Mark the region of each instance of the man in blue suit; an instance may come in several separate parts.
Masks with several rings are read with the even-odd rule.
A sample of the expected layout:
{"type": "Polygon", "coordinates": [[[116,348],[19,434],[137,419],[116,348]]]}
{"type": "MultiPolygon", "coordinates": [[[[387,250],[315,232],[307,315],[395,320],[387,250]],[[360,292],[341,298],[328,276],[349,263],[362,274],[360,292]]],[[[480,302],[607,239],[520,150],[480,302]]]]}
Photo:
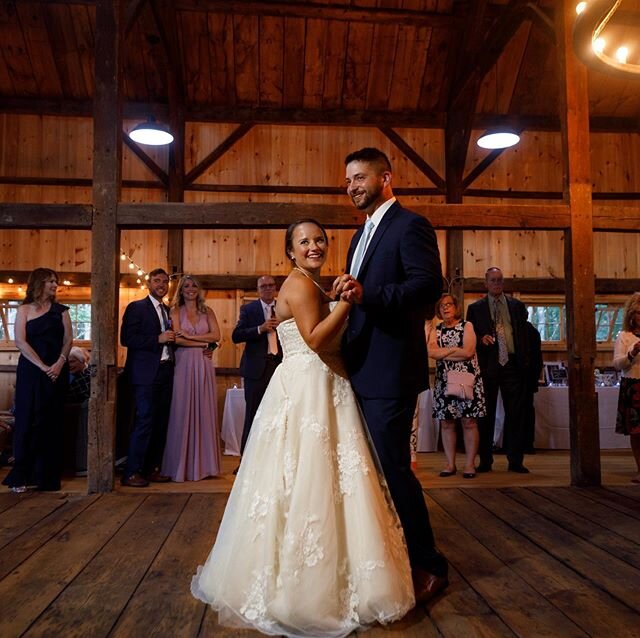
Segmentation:
{"type": "Polygon", "coordinates": [[[349,248],[346,274],[336,280],[334,290],[354,302],[343,341],[343,353],[352,384],[363,413],[405,533],[413,572],[416,601],[423,603],[434,597],[448,585],[446,559],[437,551],[421,486],[410,467],[410,433],[418,394],[428,387],[428,362],[424,325],[429,306],[440,297],[442,289],[440,257],[434,230],[426,219],[403,208],[393,197],[391,165],[386,155],[376,148],[364,148],[347,156],[345,161],[347,192],[356,207],[367,215],[366,225],[356,233],[349,248]]]}
{"type": "Polygon", "coordinates": [[[129,303],[124,313],[121,330],[121,344],[127,348],[125,373],[132,388],[136,414],[130,437],[126,467],[121,483],[133,487],[146,487],[150,482],[167,482],[169,478],[161,474],[160,469],[165,444],[173,384],[174,360],[171,344],[175,342],[176,334],[171,328],[168,309],[161,300],[168,293],[169,278],[166,272],[161,268],[150,271],[147,283],[149,295],[143,299],[129,303]]]}
{"type": "Polygon", "coordinates": [[[256,283],[259,299],[241,307],[239,319],[232,333],[233,343],[246,343],[240,364],[240,372],[243,377],[246,408],[241,444],[241,453],[243,453],[254,417],[275,369],[283,358],[276,331],[278,322],[275,316],[275,306],[276,284],[272,276],[261,276],[256,283]]]}

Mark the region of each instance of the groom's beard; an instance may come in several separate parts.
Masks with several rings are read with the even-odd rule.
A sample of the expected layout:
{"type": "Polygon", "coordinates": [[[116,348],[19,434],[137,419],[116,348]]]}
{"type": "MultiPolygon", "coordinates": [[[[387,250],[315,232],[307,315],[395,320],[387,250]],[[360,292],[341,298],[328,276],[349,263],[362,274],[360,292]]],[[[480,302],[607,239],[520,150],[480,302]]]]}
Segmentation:
{"type": "Polygon", "coordinates": [[[374,204],[380,197],[382,193],[382,185],[380,185],[369,190],[361,189],[356,193],[351,194],[350,196],[355,207],[359,210],[366,210],[374,204]],[[354,195],[363,195],[357,202],[354,195]]]}

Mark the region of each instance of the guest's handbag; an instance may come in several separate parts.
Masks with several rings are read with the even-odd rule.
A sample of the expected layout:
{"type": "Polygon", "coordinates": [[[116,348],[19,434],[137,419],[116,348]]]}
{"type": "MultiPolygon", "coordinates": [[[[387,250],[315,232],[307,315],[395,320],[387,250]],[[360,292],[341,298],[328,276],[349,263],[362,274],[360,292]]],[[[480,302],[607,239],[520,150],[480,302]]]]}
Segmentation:
{"type": "Polygon", "coordinates": [[[454,370],[447,370],[445,395],[465,400],[469,400],[473,399],[473,389],[475,377],[472,373],[454,370]]]}

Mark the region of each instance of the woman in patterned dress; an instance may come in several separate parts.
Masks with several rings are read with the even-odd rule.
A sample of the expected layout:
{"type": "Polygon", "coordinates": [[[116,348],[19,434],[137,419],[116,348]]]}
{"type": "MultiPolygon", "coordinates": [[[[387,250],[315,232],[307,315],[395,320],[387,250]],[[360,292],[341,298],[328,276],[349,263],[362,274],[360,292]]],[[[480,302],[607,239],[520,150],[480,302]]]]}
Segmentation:
{"type": "Polygon", "coordinates": [[[440,420],[442,440],[447,464],[440,473],[441,477],[454,476],[457,471],[455,459],[456,453],[456,420],[461,418],[465,448],[465,462],[463,477],[469,479],[475,478],[475,461],[479,440],[477,419],[485,415],[484,391],[476,354],[476,338],[473,326],[470,322],[462,320],[462,310],[457,300],[452,294],[444,294],[436,304],[436,314],[442,321],[435,329],[430,331],[428,350],[430,356],[436,360],[435,386],[433,396],[433,416],[440,420]],[[447,370],[466,372],[474,374],[473,397],[469,400],[446,395],[447,377],[447,370]]]}
{"type": "Polygon", "coordinates": [[[640,483],[640,314],[640,293],[636,292],[629,299],[624,308],[623,328],[616,340],[614,350],[614,365],[616,369],[622,371],[619,396],[616,426],[616,432],[621,434],[630,436],[630,442],[637,468],[636,474],[630,479],[634,483],[640,483]]]}

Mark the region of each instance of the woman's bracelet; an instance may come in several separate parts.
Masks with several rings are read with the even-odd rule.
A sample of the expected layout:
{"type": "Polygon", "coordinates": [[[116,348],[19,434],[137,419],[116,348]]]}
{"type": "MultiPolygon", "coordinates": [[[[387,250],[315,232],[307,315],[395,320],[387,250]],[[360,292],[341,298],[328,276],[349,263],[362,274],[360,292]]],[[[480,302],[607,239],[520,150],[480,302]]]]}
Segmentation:
{"type": "Polygon", "coordinates": [[[65,362],[67,361],[67,357],[63,354],[60,354],[59,359],[61,359],[65,362]]]}

